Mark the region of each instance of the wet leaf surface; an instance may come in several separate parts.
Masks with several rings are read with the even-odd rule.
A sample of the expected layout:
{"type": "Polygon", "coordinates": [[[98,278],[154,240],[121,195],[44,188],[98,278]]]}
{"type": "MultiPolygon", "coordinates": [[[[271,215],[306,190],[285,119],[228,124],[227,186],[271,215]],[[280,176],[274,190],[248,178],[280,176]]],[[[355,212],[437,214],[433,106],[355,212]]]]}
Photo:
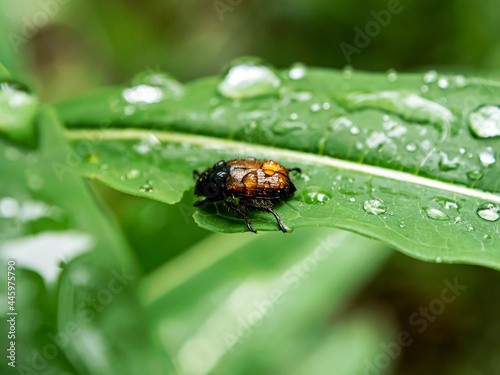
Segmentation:
{"type": "MultiPolygon", "coordinates": [[[[342,72],[300,67],[278,72],[267,67],[269,73],[244,67],[238,81],[234,76],[207,78],[185,85],[182,89],[168,77],[151,84],[151,77],[126,88],[110,88],[85,98],[61,103],[58,108],[69,129],[67,134],[83,161],[78,167],[86,177],[96,178],[121,191],[169,203],[178,202],[184,191],[193,187],[192,171],[205,169],[217,161],[244,157],[273,158],[289,167],[300,167],[304,174],[292,176],[298,190],[293,198],[279,205],[276,210],[289,227],[330,226],[346,229],[382,240],[409,255],[429,261],[474,263],[498,268],[500,264],[498,212],[500,181],[499,138],[490,135],[496,111],[480,109],[500,100],[500,84],[492,80],[460,76],[440,75],[436,73],[391,75],[360,73],[347,70],[342,72]],[[270,88],[276,83],[273,76],[280,77],[279,90],[270,88]],[[235,85],[228,95],[228,81],[235,85]]],[[[194,218],[202,227],[219,232],[239,232],[245,230],[244,222],[220,205],[212,205],[195,213],[194,218]]],[[[264,213],[250,213],[256,230],[277,230],[275,219],[264,213]]]]}

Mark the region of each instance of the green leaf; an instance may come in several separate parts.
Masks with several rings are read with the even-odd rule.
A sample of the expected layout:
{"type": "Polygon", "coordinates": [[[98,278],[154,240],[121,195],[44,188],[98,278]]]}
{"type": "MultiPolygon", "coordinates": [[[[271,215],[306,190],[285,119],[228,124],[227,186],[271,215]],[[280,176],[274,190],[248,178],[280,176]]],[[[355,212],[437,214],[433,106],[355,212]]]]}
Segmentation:
{"type": "MultiPolygon", "coordinates": [[[[495,104],[500,103],[500,83],[492,80],[428,73],[424,75],[401,74],[396,77],[379,74],[344,72],[296,67],[289,71],[275,72],[282,82],[278,91],[270,86],[252,87],[253,98],[234,99],[221,96],[221,78],[207,78],[186,85],[183,90],[173,90],[171,77],[143,78],[127,88],[109,88],[88,97],[60,104],[58,108],[69,128],[67,134],[83,161],[78,166],[85,176],[96,178],[121,191],[170,203],[179,202],[183,192],[193,186],[192,171],[205,169],[217,161],[251,156],[263,159],[273,158],[289,167],[300,167],[304,174],[293,178],[298,190],[294,197],[276,208],[288,227],[331,226],[346,229],[382,240],[411,256],[428,261],[473,263],[500,268],[498,213],[500,182],[499,137],[491,136],[491,121],[496,121],[481,109],[485,106],[495,114],[495,104]]],[[[245,230],[244,222],[219,205],[195,212],[195,219],[201,226],[211,230],[230,233],[245,230]]],[[[256,230],[277,230],[274,218],[254,212],[251,216],[256,230]]]]}
{"type": "Polygon", "coordinates": [[[361,341],[365,344],[356,347],[345,343],[342,356],[330,356],[317,362],[312,358],[322,346],[329,347],[343,345],[338,339],[345,337],[346,322],[334,317],[347,307],[356,294],[379,268],[390,253],[382,244],[345,232],[322,228],[297,231],[292,237],[276,233],[269,233],[256,236],[249,234],[230,236],[215,235],[202,242],[145,278],[141,285],[141,294],[149,308],[166,350],[176,354],[175,360],[182,373],[221,373],[242,374],[251,372],[264,373],[291,373],[298,366],[305,368],[322,363],[335,363],[347,373],[362,373],[365,358],[370,360],[380,352],[380,340],[392,337],[391,324],[372,312],[365,316],[363,325],[353,314],[350,326],[355,336],[349,342],[361,341]]]}

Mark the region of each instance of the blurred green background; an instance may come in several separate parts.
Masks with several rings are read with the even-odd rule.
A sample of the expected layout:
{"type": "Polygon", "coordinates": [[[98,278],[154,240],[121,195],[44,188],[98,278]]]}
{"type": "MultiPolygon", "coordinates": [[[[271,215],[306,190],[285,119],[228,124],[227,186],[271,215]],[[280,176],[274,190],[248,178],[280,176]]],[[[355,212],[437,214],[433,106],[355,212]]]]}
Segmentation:
{"type": "MultiPolygon", "coordinates": [[[[168,72],[183,81],[218,73],[227,62],[242,55],[257,55],[279,68],[289,67],[293,62],[302,62],[308,65],[342,69],[347,63],[340,47],[341,42],[354,45],[355,27],[365,30],[367,23],[374,20],[373,12],[387,11],[390,1],[378,0],[329,1],[325,0],[251,1],[241,0],[219,1],[146,1],[48,0],[1,1],[0,24],[3,29],[0,51],[10,72],[22,70],[36,77],[35,84],[43,100],[57,100],[107,84],[122,83],[138,72],[147,69],[157,69],[168,72]],[[9,36],[10,31],[20,37],[9,36]]],[[[400,0],[399,14],[393,14],[387,25],[358,53],[353,53],[351,64],[354,68],[373,71],[418,71],[432,67],[439,70],[473,71],[478,72],[497,70],[500,65],[500,25],[498,21],[498,2],[494,0],[476,2],[468,0],[426,1],[400,0]]]]}
{"type": "MultiPolygon", "coordinates": [[[[244,55],[256,55],[281,69],[299,61],[308,65],[342,69],[348,63],[340,47],[341,42],[353,45],[357,27],[363,30],[374,18],[373,13],[388,9],[389,1],[334,1],[322,0],[300,1],[212,1],[24,0],[12,1],[0,0],[0,60],[14,76],[33,86],[43,102],[54,102],[106,85],[125,82],[138,72],[145,70],[166,71],[183,82],[219,72],[231,59],[244,55]]],[[[414,260],[395,252],[375,271],[370,282],[330,317],[354,316],[361,311],[375,321],[374,327],[386,321],[391,328],[385,341],[375,342],[374,347],[383,352],[382,344],[394,340],[398,332],[408,331],[414,340],[391,364],[389,371],[399,374],[439,373],[444,374],[500,374],[499,343],[500,274],[492,270],[471,266],[430,264],[414,260]],[[413,313],[440,297],[446,279],[468,286],[455,303],[451,304],[421,333],[408,322],[413,313]]],[[[359,52],[352,55],[350,64],[356,69],[375,71],[422,71],[430,69],[482,74],[500,71],[500,24],[498,20],[498,0],[414,1],[402,0],[399,6],[403,8],[359,52]]],[[[189,191],[180,204],[173,206],[122,194],[96,183],[88,185],[99,203],[116,218],[144,274],[150,275],[211,234],[197,227],[191,218],[193,195],[189,191]]],[[[241,373],[261,373],[258,367],[248,366],[241,373]]],[[[317,338],[306,330],[301,336],[305,341],[317,338]]],[[[368,373],[363,363],[355,373],[368,373]]],[[[211,274],[212,279],[224,279],[224,274],[211,274]]],[[[325,368],[323,374],[335,374],[335,369],[325,368]]],[[[267,352],[271,363],[275,353],[267,352]]],[[[242,239],[235,234],[234,241],[242,239]]]]}

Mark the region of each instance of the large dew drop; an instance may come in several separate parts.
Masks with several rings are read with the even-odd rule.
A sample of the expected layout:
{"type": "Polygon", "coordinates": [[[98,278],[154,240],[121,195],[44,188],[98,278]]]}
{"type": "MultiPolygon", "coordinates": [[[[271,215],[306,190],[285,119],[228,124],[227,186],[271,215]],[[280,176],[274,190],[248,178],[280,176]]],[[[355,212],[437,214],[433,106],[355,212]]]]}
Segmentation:
{"type": "Polygon", "coordinates": [[[376,199],[370,199],[365,201],[364,204],[363,209],[364,207],[365,212],[375,215],[380,215],[386,212],[387,208],[387,206],[383,200],[375,198],[376,199]]]}
{"type": "Polygon", "coordinates": [[[496,161],[495,155],[493,150],[492,147],[487,147],[486,149],[479,152],[479,158],[481,162],[484,166],[488,166],[494,164],[496,161]]]}
{"type": "Polygon", "coordinates": [[[500,136],[500,107],[496,106],[483,106],[473,112],[469,116],[469,124],[471,132],[476,136],[482,138],[486,138],[491,137],[500,136]]]}
{"type": "Polygon", "coordinates": [[[229,69],[223,80],[218,86],[219,91],[224,97],[235,99],[251,98],[266,95],[277,94],[281,84],[280,80],[270,68],[262,64],[246,63],[242,63],[233,66],[229,69]]]}
{"type": "Polygon", "coordinates": [[[491,222],[496,221],[500,218],[500,212],[499,214],[500,209],[498,205],[494,203],[488,202],[480,205],[477,211],[477,214],[483,219],[491,222]]]}

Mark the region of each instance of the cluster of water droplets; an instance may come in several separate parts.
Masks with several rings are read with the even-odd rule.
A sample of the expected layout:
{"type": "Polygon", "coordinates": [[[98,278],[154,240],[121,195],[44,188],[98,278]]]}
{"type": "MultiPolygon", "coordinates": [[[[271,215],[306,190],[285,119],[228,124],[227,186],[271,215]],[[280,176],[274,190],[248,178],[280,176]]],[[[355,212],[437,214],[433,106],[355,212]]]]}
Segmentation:
{"type": "Polygon", "coordinates": [[[428,85],[435,84],[441,89],[456,88],[463,88],[467,86],[468,82],[467,78],[462,75],[452,75],[450,76],[438,74],[438,72],[434,70],[430,70],[424,74],[423,79],[424,83],[428,85]]]}
{"type": "MultiPolygon", "coordinates": [[[[384,131],[370,133],[366,140],[367,147],[374,149],[390,142],[390,138],[398,138],[406,134],[407,130],[394,116],[404,120],[433,125],[442,132],[442,139],[450,134],[452,126],[456,126],[456,120],[452,112],[441,103],[410,92],[386,90],[379,92],[351,92],[342,96],[340,102],[350,110],[369,108],[375,108],[393,114],[384,116],[383,125],[384,131]]],[[[281,76],[271,67],[257,59],[247,58],[234,61],[227,68],[217,88],[222,97],[230,99],[232,107],[239,107],[243,100],[270,95],[275,95],[285,102],[301,101],[310,101],[314,96],[308,92],[288,92],[283,86],[283,80],[299,81],[305,79],[308,75],[307,67],[302,64],[295,64],[281,76]]],[[[173,97],[183,95],[184,89],[182,85],[168,76],[152,74],[140,77],[133,81],[134,85],[122,93],[129,104],[146,103],[154,103],[162,100],[167,96],[173,97]]],[[[496,106],[484,106],[471,113],[469,117],[470,129],[476,137],[486,138],[500,135],[500,108],[496,106]]],[[[434,71],[429,71],[423,75],[422,95],[427,92],[432,84],[443,90],[455,87],[466,87],[467,79],[462,76],[443,76],[434,71]]],[[[269,128],[274,134],[282,135],[298,131],[307,131],[308,125],[301,120],[300,113],[291,112],[286,119],[275,120],[269,128]]],[[[434,205],[424,206],[423,211],[430,220],[462,222],[462,218],[456,214],[458,207],[449,204],[445,207],[434,205]]],[[[469,171],[466,175],[472,180],[478,180],[484,173],[484,168],[489,167],[496,162],[495,151],[490,147],[485,147],[476,154],[482,168],[469,171]]],[[[333,198],[331,192],[313,187],[302,191],[301,199],[308,204],[323,205],[333,198]]],[[[457,169],[462,163],[461,158],[466,152],[462,146],[457,154],[438,152],[440,170],[447,171],[457,169]]],[[[329,129],[335,133],[346,128],[355,136],[363,131],[349,117],[339,117],[331,121],[329,129]]],[[[374,196],[363,201],[362,208],[367,214],[376,215],[386,214],[388,207],[384,201],[374,196]]],[[[242,121],[248,121],[250,130],[257,127],[257,120],[273,118],[269,111],[256,110],[242,113],[237,117],[242,121]]],[[[487,221],[494,221],[498,219],[498,206],[493,203],[485,203],[478,208],[477,213],[480,218],[487,221]]],[[[134,146],[134,151],[144,156],[158,145],[154,140],[146,139],[134,146]]],[[[405,146],[406,152],[414,152],[420,148],[424,151],[429,151],[433,148],[429,140],[421,143],[410,142],[405,146]]],[[[332,105],[326,101],[313,101],[309,106],[310,112],[314,114],[329,110],[332,105]]],[[[211,118],[225,115],[225,109],[219,106],[221,98],[213,98],[210,104],[215,108],[211,118]]],[[[138,169],[132,169],[121,178],[133,181],[142,176],[138,169]]],[[[394,83],[398,80],[397,72],[391,69],[387,74],[387,80],[394,83]]],[[[347,66],[343,73],[343,79],[350,80],[353,75],[353,69],[347,66]]],[[[148,181],[139,188],[143,192],[154,191],[152,183],[148,181]]],[[[348,202],[355,203],[356,197],[350,197],[348,202]]],[[[401,222],[400,227],[405,228],[406,224],[401,222]]],[[[466,157],[472,158],[470,152],[466,157]]],[[[427,132],[424,128],[422,135],[427,132]]]]}
{"type": "MultiPolygon", "coordinates": [[[[499,105],[483,105],[468,114],[468,122],[471,133],[478,138],[487,138],[500,136],[500,109],[499,105]]],[[[462,75],[446,76],[438,74],[434,69],[424,74],[423,79],[426,88],[422,91],[428,92],[428,84],[436,84],[440,89],[459,88],[463,88],[469,85],[469,80],[462,75]]]]}
{"type": "MultiPolygon", "coordinates": [[[[450,225],[461,225],[469,232],[474,232],[477,228],[472,223],[474,222],[473,218],[468,218],[461,213],[462,208],[458,202],[450,199],[438,197],[426,200],[428,205],[422,204],[422,213],[427,218],[434,221],[446,222],[450,225]]],[[[361,207],[367,215],[379,216],[385,220],[390,216],[398,215],[390,211],[386,203],[383,199],[376,197],[377,189],[371,187],[370,192],[370,197],[362,201],[361,207]]],[[[332,199],[333,195],[333,191],[328,191],[318,187],[312,187],[302,192],[300,197],[305,203],[313,205],[323,205],[332,199]]],[[[500,219],[500,208],[498,204],[493,202],[483,202],[477,208],[476,213],[478,218],[486,222],[494,222],[500,219]]],[[[351,178],[347,179],[342,186],[337,186],[343,178],[339,175],[333,183],[337,190],[343,194],[343,198],[348,200],[349,203],[358,204],[357,193],[348,187],[351,183],[354,187],[354,180],[351,178]]],[[[398,224],[401,229],[405,229],[407,225],[403,219],[398,224]]],[[[485,233],[482,239],[491,239],[491,234],[485,233]]],[[[397,207],[392,208],[397,211],[397,207]]]]}

